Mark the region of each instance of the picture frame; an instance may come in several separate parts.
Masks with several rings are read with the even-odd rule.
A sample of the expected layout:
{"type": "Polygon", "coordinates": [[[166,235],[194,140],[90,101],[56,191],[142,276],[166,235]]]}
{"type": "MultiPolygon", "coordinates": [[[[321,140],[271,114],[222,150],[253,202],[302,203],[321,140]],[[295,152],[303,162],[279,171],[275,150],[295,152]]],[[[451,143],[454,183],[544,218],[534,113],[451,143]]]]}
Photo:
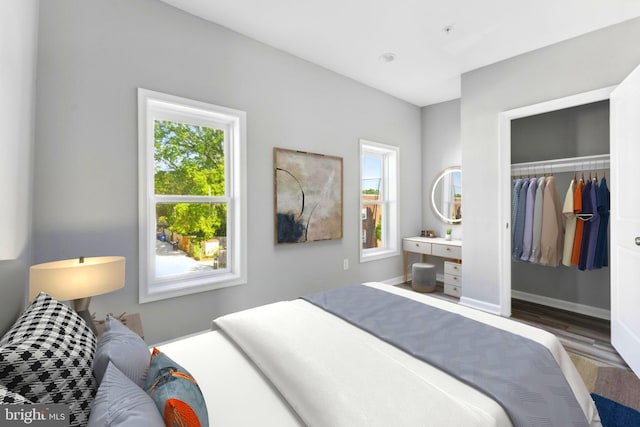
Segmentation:
{"type": "Polygon", "coordinates": [[[300,243],[327,240],[341,239],[343,235],[343,159],[339,157],[275,147],[274,152],[274,232],[275,244],[300,243]]]}

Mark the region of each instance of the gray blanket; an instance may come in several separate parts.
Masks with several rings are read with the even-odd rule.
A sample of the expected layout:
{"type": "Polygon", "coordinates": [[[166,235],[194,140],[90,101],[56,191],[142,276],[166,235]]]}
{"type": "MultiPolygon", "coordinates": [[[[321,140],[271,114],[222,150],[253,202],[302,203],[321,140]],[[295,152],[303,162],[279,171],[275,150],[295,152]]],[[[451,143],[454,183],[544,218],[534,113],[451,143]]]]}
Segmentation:
{"type": "Polygon", "coordinates": [[[353,285],[303,297],[307,301],[339,317],[470,385],[494,399],[503,407],[515,427],[581,427],[589,424],[559,366],[549,350],[541,344],[523,337],[450,312],[393,294],[363,285],[353,285]]]}

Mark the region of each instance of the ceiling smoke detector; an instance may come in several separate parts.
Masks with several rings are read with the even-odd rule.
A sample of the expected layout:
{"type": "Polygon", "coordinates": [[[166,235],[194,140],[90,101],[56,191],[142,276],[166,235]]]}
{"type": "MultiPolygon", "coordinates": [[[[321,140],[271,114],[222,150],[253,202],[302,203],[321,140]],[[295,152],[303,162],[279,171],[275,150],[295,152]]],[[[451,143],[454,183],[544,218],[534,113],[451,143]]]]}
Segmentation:
{"type": "Polygon", "coordinates": [[[391,52],[388,52],[381,54],[378,59],[382,62],[385,63],[389,63],[395,61],[396,57],[396,54],[391,52]]]}

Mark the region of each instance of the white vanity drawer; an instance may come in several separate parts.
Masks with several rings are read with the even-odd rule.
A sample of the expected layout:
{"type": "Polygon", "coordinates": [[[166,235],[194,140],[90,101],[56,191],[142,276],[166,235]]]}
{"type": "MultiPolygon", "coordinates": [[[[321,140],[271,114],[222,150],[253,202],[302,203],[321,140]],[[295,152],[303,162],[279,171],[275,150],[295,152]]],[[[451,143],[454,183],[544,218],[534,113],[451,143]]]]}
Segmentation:
{"type": "Polygon", "coordinates": [[[444,273],[447,274],[458,275],[462,275],[462,264],[458,263],[450,262],[446,261],[445,263],[444,261],[444,273]]]}
{"type": "Polygon", "coordinates": [[[440,244],[432,244],[432,253],[433,255],[445,258],[461,259],[461,247],[452,245],[440,244]]]}
{"type": "Polygon", "coordinates": [[[452,284],[446,284],[445,282],[444,289],[444,293],[448,295],[460,298],[461,296],[461,286],[456,285],[452,284]]]}
{"type": "Polygon", "coordinates": [[[454,275],[445,273],[444,278],[444,285],[448,284],[453,285],[460,286],[462,285],[461,281],[461,277],[457,275],[454,275]]]}
{"type": "Polygon", "coordinates": [[[403,250],[416,253],[426,254],[428,255],[432,253],[432,243],[422,242],[413,240],[403,239],[403,250]]]}
{"type": "Polygon", "coordinates": [[[462,264],[449,261],[444,261],[444,290],[445,294],[459,298],[461,297],[462,281],[462,264]]]}

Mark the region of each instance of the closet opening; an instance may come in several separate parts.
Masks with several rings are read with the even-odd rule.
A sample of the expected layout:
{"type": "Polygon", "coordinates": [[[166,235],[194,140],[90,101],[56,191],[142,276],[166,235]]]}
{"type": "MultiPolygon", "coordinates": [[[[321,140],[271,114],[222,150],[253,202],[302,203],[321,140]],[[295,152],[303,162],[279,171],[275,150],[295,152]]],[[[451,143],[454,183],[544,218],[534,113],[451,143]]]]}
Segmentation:
{"type": "MultiPolygon", "coordinates": [[[[591,232],[584,245],[575,241],[575,235],[564,237],[567,218],[575,217],[567,211],[563,214],[564,205],[575,201],[575,187],[570,191],[572,181],[593,184],[598,188],[601,182],[606,184],[610,176],[609,161],[609,94],[613,87],[505,112],[501,116],[501,149],[503,170],[502,177],[502,218],[505,223],[501,254],[501,313],[549,330],[560,337],[564,344],[586,354],[602,353],[598,357],[616,364],[620,359],[610,343],[611,278],[609,266],[609,225],[601,229],[593,223],[598,209],[589,217],[587,210],[574,221],[591,232]],[[547,228],[543,248],[540,241],[541,224],[534,224],[543,218],[543,215],[557,214],[559,229],[547,228]],[[595,252],[599,232],[606,247],[604,257],[607,261],[594,263],[595,253],[589,254],[589,240],[594,239],[591,251],[595,252]],[[537,190],[537,183],[551,183],[555,191],[541,192],[521,192],[525,182],[537,190]],[[536,195],[548,201],[548,208],[555,206],[546,212],[539,208],[537,221],[535,206],[536,195]],[[520,192],[525,198],[518,218],[519,197],[513,193],[517,179],[521,181],[520,192]],[[563,264],[564,245],[572,247],[563,264]],[[583,245],[585,249],[582,262],[579,257],[583,245]],[[516,234],[521,236],[519,241],[513,241],[516,234]],[[527,212],[526,205],[527,200],[531,209],[527,212]],[[538,238],[537,247],[534,236],[537,232],[538,238]],[[577,259],[573,247],[577,247],[577,259]],[[566,198],[569,191],[573,197],[566,198]]],[[[575,228],[569,218],[569,228],[575,228]]]]}

